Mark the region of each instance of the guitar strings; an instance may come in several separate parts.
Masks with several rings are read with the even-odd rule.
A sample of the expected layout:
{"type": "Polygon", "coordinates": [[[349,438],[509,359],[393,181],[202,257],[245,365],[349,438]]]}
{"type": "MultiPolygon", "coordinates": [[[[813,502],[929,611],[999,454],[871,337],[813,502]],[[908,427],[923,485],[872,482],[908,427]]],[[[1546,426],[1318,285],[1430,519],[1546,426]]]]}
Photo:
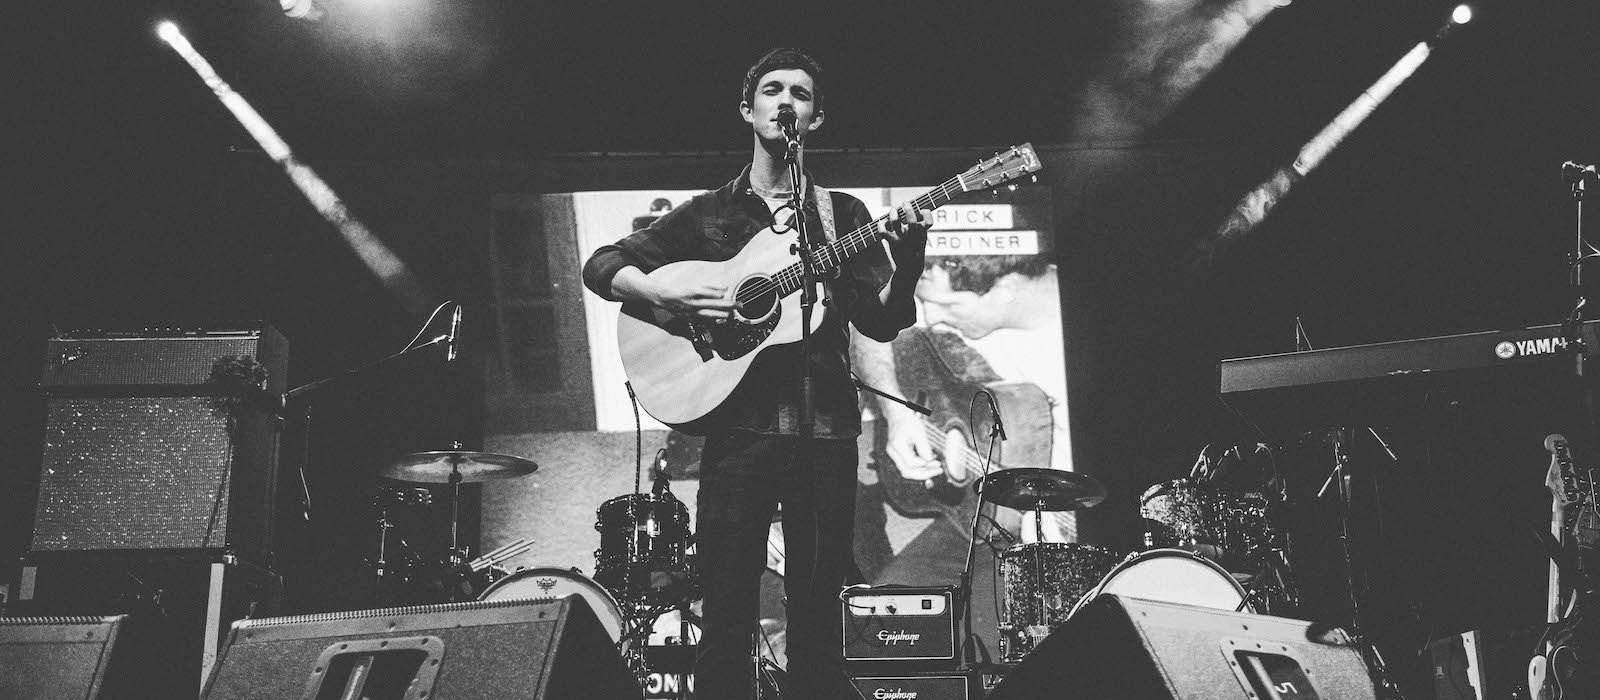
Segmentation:
{"type": "MultiPolygon", "coordinates": [[[[924,427],[929,439],[931,446],[945,456],[948,463],[950,455],[948,448],[949,438],[945,432],[937,427],[924,421],[924,427]]],[[[982,464],[974,450],[968,448],[964,442],[958,441],[963,449],[964,455],[961,466],[964,475],[969,476],[976,472],[976,467],[982,464]]]]}
{"type": "MultiPolygon", "coordinates": [[[[825,258],[824,264],[831,267],[840,264],[845,257],[865,248],[867,243],[877,241],[877,225],[889,218],[886,214],[847,235],[822,247],[819,251],[825,258]]],[[[736,301],[740,304],[751,302],[778,288],[785,296],[798,288],[802,278],[800,263],[790,265],[772,277],[736,294],[736,301]]],[[[918,209],[935,208],[934,197],[935,193],[947,202],[954,193],[962,191],[962,176],[958,175],[910,201],[918,209]]]]}

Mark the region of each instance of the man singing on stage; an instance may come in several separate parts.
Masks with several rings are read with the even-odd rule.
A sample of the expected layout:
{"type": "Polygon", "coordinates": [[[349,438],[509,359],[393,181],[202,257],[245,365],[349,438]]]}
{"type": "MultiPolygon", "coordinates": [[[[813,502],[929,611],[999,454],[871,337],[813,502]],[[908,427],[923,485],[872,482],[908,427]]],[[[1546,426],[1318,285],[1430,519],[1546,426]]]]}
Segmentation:
{"type": "MultiPolygon", "coordinates": [[[[769,523],[781,503],[786,560],[789,680],[784,697],[807,700],[857,697],[844,673],[840,644],[839,590],[850,573],[860,411],[850,373],[847,322],[868,338],[887,342],[915,321],[914,294],[923,265],[926,230],[923,212],[901,211],[883,233],[889,253],[881,244],[845,263],[839,275],[825,283],[822,324],[811,339],[809,366],[814,386],[814,439],[805,445],[800,424],[802,363],[800,342],[770,347],[759,355],[737,389],[712,413],[701,465],[696,541],[699,576],[705,594],[702,643],[694,672],[697,698],[735,700],[753,697],[752,646],[769,523]]],[[[793,186],[786,162],[791,136],[801,144],[823,123],[823,72],[814,59],[795,49],[772,49],[745,72],[739,110],[753,134],[752,162],[731,182],[674,209],[647,227],[595,252],[584,268],[585,286],[607,300],[641,302],[709,323],[727,323],[735,306],[725,279],[675,286],[647,276],[657,267],[682,260],[727,261],[763,229],[788,227],[793,186]]],[[[814,244],[871,224],[867,207],[851,196],[818,188],[802,167],[803,212],[814,244]]]]}

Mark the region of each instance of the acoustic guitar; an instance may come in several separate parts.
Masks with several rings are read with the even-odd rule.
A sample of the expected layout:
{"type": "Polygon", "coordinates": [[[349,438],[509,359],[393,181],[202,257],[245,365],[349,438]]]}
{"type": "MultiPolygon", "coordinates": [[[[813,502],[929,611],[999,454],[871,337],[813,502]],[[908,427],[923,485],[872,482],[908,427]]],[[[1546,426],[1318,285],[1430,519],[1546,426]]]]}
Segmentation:
{"type": "MultiPolygon", "coordinates": [[[[796,242],[792,231],[770,228],[755,235],[736,256],[726,261],[685,261],[668,264],[648,273],[649,277],[673,284],[716,282],[726,285],[735,308],[730,323],[709,323],[634,301],[623,305],[616,330],[622,363],[643,408],[655,418],[688,434],[702,434],[707,427],[698,422],[720,406],[738,387],[752,363],[764,350],[801,341],[799,294],[803,277],[800,263],[790,248],[796,242]]],[[[961,193],[991,189],[1038,171],[1042,166],[1030,144],[1022,144],[990,157],[902,206],[923,210],[936,209],[961,193]]],[[[815,273],[824,278],[855,256],[878,245],[886,216],[815,248],[815,273]]],[[[820,306],[812,316],[813,330],[821,326],[826,310],[820,306]]]]}

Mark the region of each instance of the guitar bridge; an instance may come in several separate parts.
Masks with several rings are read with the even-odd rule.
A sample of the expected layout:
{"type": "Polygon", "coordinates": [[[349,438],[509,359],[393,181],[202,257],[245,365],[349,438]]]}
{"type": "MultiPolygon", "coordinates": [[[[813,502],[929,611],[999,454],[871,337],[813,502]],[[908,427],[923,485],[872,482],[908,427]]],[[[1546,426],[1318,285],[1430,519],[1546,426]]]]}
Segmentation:
{"type": "Polygon", "coordinates": [[[684,321],[688,331],[687,337],[703,361],[709,361],[715,356],[715,347],[710,327],[702,326],[691,319],[685,318],[684,321]]]}

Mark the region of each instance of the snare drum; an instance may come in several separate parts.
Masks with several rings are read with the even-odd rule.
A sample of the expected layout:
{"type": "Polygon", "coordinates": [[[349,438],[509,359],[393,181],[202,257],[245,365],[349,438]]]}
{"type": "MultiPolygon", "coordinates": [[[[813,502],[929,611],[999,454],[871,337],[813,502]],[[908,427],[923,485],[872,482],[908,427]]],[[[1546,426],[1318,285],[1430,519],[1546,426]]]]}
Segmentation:
{"type": "Polygon", "coordinates": [[[1033,543],[1014,546],[1000,554],[998,563],[1003,584],[1002,609],[999,628],[1002,633],[1002,658],[1007,663],[1019,661],[1056,626],[1066,620],[1073,604],[1117,565],[1118,557],[1112,551],[1095,546],[1073,543],[1033,543]]]}
{"type": "Polygon", "coordinates": [[[596,562],[595,581],[626,599],[640,594],[649,599],[652,589],[681,583],[689,568],[687,549],[690,539],[689,518],[686,505],[671,496],[660,497],[649,494],[629,494],[608,500],[598,509],[595,529],[601,533],[601,548],[595,552],[596,562]]]}
{"type": "Polygon", "coordinates": [[[602,587],[587,576],[572,570],[551,567],[522,570],[500,580],[487,588],[477,599],[485,601],[519,598],[549,598],[578,595],[584,598],[614,643],[622,636],[624,618],[614,598],[602,587]]]}
{"type": "Polygon", "coordinates": [[[1158,549],[1135,554],[1120,564],[1095,587],[1080,599],[1070,612],[1073,616],[1088,602],[1102,594],[1109,594],[1223,610],[1254,612],[1240,583],[1221,566],[1202,556],[1180,549],[1158,549]]]}

